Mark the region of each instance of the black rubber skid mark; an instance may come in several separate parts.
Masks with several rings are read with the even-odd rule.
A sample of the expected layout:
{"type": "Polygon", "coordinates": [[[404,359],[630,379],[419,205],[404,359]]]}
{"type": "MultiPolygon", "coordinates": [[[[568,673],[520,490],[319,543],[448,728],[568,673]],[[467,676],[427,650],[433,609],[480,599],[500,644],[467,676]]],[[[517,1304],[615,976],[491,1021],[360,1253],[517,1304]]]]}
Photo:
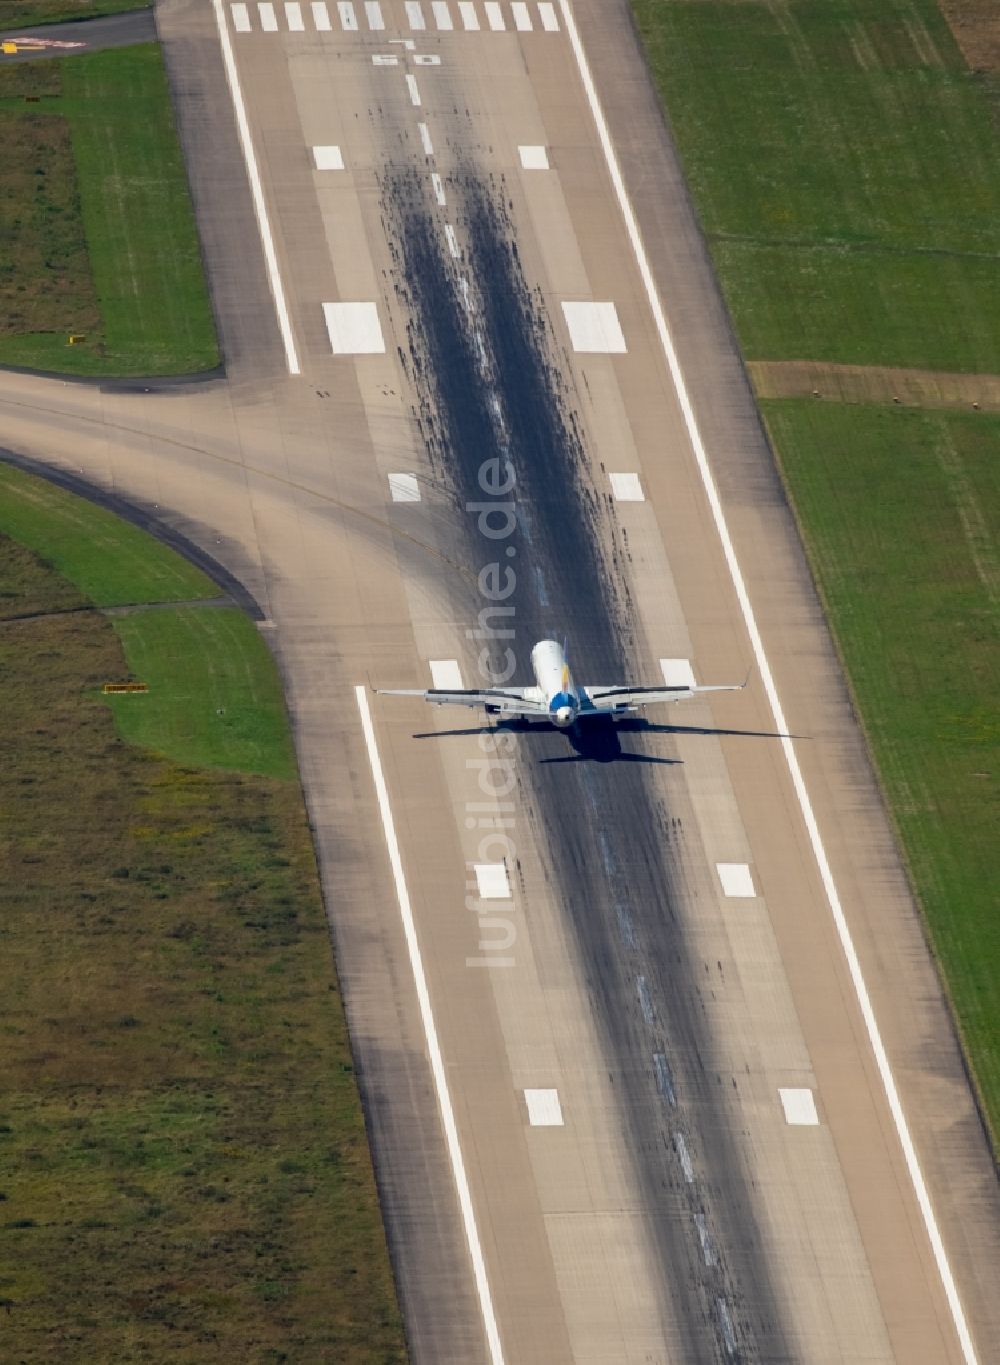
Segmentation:
{"type": "MultiPolygon", "coordinates": [[[[519,746],[520,809],[546,853],[576,939],[581,979],[587,983],[647,1207],[649,1235],[658,1249],[665,1329],[686,1362],[792,1360],[750,1199],[744,1165],[732,1139],[723,1088],[702,992],[705,966],[686,934],[685,833],[679,820],[671,819],[649,774],[657,759],[642,732],[626,732],[632,751],[623,752],[618,730],[597,728],[569,743],[566,735],[534,729],[519,746]],[[654,1064],[654,1053],[670,1059],[674,1105],[666,1104],[654,1064]],[[695,1178],[689,1180],[677,1144],[678,1133],[695,1178]]],[[[446,249],[443,218],[430,202],[424,173],[390,167],[381,185],[383,218],[394,261],[393,286],[409,322],[403,361],[418,396],[414,413],[436,475],[462,508],[489,501],[480,481],[485,461],[510,461],[515,478],[510,496],[517,520],[510,534],[491,542],[468,510],[462,517],[463,552],[469,562],[514,567],[517,585],[503,605],[513,610],[494,624],[513,635],[482,641],[496,669],[509,645],[518,657],[514,681],[530,681],[527,652],[541,636],[567,635],[576,674],[583,681],[614,681],[637,676],[635,615],[618,566],[607,494],[593,485],[583,431],[558,360],[558,348],[543,297],[525,278],[504,184],[466,168],[449,182],[449,213],[464,246],[458,261],[446,249]]],[[[471,597],[464,604],[471,627],[484,603],[471,597]]]]}

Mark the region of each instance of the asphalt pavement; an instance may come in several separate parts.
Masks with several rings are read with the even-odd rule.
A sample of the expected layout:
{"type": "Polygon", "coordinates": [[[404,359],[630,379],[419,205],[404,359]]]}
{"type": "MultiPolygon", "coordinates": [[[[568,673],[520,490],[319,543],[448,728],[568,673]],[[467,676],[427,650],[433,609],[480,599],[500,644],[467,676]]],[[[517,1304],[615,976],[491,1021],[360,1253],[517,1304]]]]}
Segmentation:
{"type": "Polygon", "coordinates": [[[1000,1224],[996,1178],[931,960],[799,543],[624,2],[213,5],[167,0],[157,8],[226,360],[227,380],[147,394],[0,374],[4,443],[125,498],[213,556],[254,596],[284,672],[412,1355],[418,1361],[958,1361],[985,1360],[999,1336],[1000,1224]],[[435,673],[527,683],[530,645],[549,633],[565,637],[579,682],[650,682],[689,666],[701,682],[740,680],[754,666],[747,691],[584,735],[479,726],[476,717],[368,696],[367,685],[430,686],[435,673]],[[226,82],[237,82],[253,156],[249,178],[226,82]],[[650,301],[650,288],[666,310],[675,364],[650,301]],[[596,98],[622,169],[609,164],[596,98]],[[573,18],[595,82],[588,92],[573,18]],[[783,707],[779,726],[761,658],[783,707]]]}

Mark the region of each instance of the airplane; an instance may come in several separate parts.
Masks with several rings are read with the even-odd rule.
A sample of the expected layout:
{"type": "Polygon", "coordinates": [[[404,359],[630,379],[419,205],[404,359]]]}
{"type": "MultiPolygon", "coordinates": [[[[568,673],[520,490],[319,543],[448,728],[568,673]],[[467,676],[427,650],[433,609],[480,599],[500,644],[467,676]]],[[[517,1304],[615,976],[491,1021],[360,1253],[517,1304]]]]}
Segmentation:
{"type": "Polygon", "coordinates": [[[578,685],[573,680],[563,647],[556,640],[546,639],[538,642],[531,651],[531,659],[536,685],[526,687],[502,687],[483,690],[411,689],[374,689],[380,695],[419,697],[434,705],[457,705],[484,708],[487,714],[532,722],[548,722],[563,730],[589,718],[632,715],[651,704],[684,700],[701,693],[743,690],[748,683],[717,685],[662,685],[654,687],[638,687],[626,685],[578,685]]]}

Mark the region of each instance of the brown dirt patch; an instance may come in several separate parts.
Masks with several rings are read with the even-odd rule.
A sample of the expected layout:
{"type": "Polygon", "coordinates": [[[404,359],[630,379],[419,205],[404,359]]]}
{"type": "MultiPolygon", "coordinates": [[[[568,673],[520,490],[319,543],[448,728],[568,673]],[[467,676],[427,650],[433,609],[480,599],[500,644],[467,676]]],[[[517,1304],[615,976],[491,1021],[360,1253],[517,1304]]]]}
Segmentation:
{"type": "Polygon", "coordinates": [[[757,394],[760,398],[813,397],[847,403],[890,404],[927,408],[973,410],[1000,412],[1000,375],[956,373],[886,367],[845,365],[808,361],[748,361],[748,369],[757,394]]]}
{"type": "Polygon", "coordinates": [[[970,68],[974,70],[1000,72],[1000,7],[995,0],[939,0],[940,7],[970,68]]]}
{"type": "Polygon", "coordinates": [[[100,316],[87,253],[69,124],[59,115],[0,110],[0,145],[4,150],[3,174],[0,178],[0,335],[63,331],[88,333],[99,329],[100,316]]]}

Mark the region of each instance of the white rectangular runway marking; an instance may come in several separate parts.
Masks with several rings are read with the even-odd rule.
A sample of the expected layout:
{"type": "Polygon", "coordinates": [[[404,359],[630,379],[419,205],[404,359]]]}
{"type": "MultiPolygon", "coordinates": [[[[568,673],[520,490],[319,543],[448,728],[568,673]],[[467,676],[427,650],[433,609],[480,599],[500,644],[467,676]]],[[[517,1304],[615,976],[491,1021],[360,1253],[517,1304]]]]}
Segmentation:
{"type": "Polygon", "coordinates": [[[614,302],[563,302],[562,307],[574,350],[583,353],[625,353],[627,349],[614,302]]]}
{"type": "Polygon", "coordinates": [[[691,663],[688,659],[660,658],[659,663],[665,684],[669,687],[679,686],[688,687],[695,687],[695,679],[691,663]]]}
{"type": "Polygon", "coordinates": [[[372,54],[372,64],[378,66],[397,66],[399,62],[398,57],[388,54],[372,54]]]}
{"type": "Polygon", "coordinates": [[[755,898],[757,894],[753,882],[749,866],[745,863],[716,863],[717,871],[723,891],[725,896],[735,898],[755,898]]]}
{"type": "Polygon", "coordinates": [[[444,31],[449,31],[453,30],[454,26],[449,7],[445,0],[433,0],[432,5],[433,16],[438,29],[444,31]]]}
{"type": "Polygon", "coordinates": [[[539,0],[538,9],[543,28],[547,32],[559,32],[559,25],[554,5],[550,0],[539,0]]]}
{"type": "Polygon", "coordinates": [[[421,104],[421,99],[416,79],[412,74],[406,74],[406,81],[410,96],[411,103],[418,108],[421,104]]]}
{"type": "Polygon", "coordinates": [[[421,498],[420,490],[416,476],[411,473],[392,473],[387,476],[392,501],[409,503],[420,502],[421,498]]]}
{"type": "Polygon", "coordinates": [[[376,304],[372,302],[325,303],[323,309],[332,351],[336,354],[373,354],[384,353],[385,347],[376,304]]]}
{"type": "Polygon", "coordinates": [[[530,1126],[565,1126],[557,1089],[525,1089],[524,1094],[529,1122],[530,1126]]]}
{"type": "Polygon", "coordinates": [[[609,479],[613,496],[616,501],[623,502],[645,502],[645,497],[638,474],[631,472],[610,472],[609,479]]]}
{"type": "Polygon", "coordinates": [[[365,13],[369,28],[373,31],[382,31],[386,28],[379,0],[366,0],[365,7],[365,13]]]}
{"type": "Polygon", "coordinates": [[[474,1273],[491,1365],[503,1365],[504,1357],[470,1190],[461,1150],[461,1146],[419,945],[386,783],[377,745],[366,688],[358,684],[356,696],[397,898],[433,1079],[474,1273]]]}
{"type": "Polygon", "coordinates": [[[259,16],[262,30],[266,32],[274,32],[278,31],[278,25],[273,4],[268,0],[259,0],[258,7],[259,16]]]}
{"type": "Polygon", "coordinates": [[[338,11],[341,24],[343,30],[352,32],[358,31],[359,27],[358,21],[352,0],[338,0],[338,11]]]}
{"type": "Polygon", "coordinates": [[[496,0],[486,0],[484,7],[488,23],[491,30],[496,31],[504,31],[506,27],[500,5],[496,0]]]}
{"type": "Polygon", "coordinates": [[[285,11],[286,21],[289,31],[300,32],[304,31],[305,27],[301,9],[301,4],[296,0],[286,0],[284,7],[285,11]]]}
{"type": "Polygon", "coordinates": [[[445,233],[451,255],[456,259],[460,257],[460,249],[454,227],[450,224],[446,224],[445,229],[445,233]]]}
{"type": "Polygon", "coordinates": [[[681,1163],[682,1169],[687,1183],[693,1183],[694,1177],[693,1167],[685,1139],[682,1133],[676,1132],[673,1136],[674,1145],[681,1163]]]}
{"type": "Polygon", "coordinates": [[[511,900],[510,886],[506,866],[502,863],[495,864],[475,864],[474,869],[477,882],[479,898],[483,900],[511,900]]]}
{"type": "Polygon", "coordinates": [[[234,3],[230,6],[235,30],[243,33],[251,31],[251,24],[249,16],[248,7],[246,3],[234,3]]]}
{"type": "Polygon", "coordinates": [[[225,73],[235,114],[241,149],[247,172],[271,290],[286,356],[286,364],[290,374],[297,375],[301,372],[267,209],[239,78],[238,70],[221,0],[212,0],[225,73]]]}
{"type": "Polygon", "coordinates": [[[518,152],[522,168],[529,170],[549,170],[549,164],[546,147],[542,145],[519,145],[518,152]]]}
{"type": "Polygon", "coordinates": [[[478,31],[480,26],[474,3],[470,0],[459,0],[458,6],[463,25],[466,31],[478,31]]]}
{"type": "Polygon", "coordinates": [[[431,179],[437,202],[441,206],[446,205],[446,196],[441,175],[437,173],[431,173],[431,179]]]}
{"type": "Polygon", "coordinates": [[[312,0],[311,7],[312,16],[315,29],[319,32],[330,32],[332,27],[327,7],[325,0],[312,0]]]}
{"type": "Polygon", "coordinates": [[[812,1090],[807,1088],[781,1088],[779,1093],[786,1121],[789,1125],[802,1126],[814,1126],[820,1124],[812,1090]]]}
{"type": "Polygon", "coordinates": [[[417,31],[422,31],[427,27],[419,0],[406,0],[405,5],[406,16],[411,29],[417,31]]]}
{"type": "Polygon", "coordinates": [[[515,27],[519,31],[533,31],[533,26],[527,3],[522,0],[512,0],[511,9],[515,27]]]}
{"type": "Polygon", "coordinates": [[[325,145],[323,146],[313,146],[313,152],[316,170],[344,170],[344,163],[342,153],[339,145],[325,145]]]}
{"type": "Polygon", "coordinates": [[[418,123],[418,128],[424,153],[427,156],[433,156],[434,152],[433,145],[426,123],[418,123]]]}
{"type": "Polygon", "coordinates": [[[559,0],[563,21],[572,48],[613,185],[694,454],[776,728],[784,735],[780,742],[864,1022],[873,1053],[964,1358],[968,1365],[976,1365],[977,1355],[950,1264],[857,953],[795,749],[768,660],[671,333],[624,181],[569,0],[559,0]]]}
{"type": "Polygon", "coordinates": [[[458,660],[449,659],[447,660],[430,660],[429,664],[432,680],[432,687],[437,690],[462,690],[464,686],[458,660]]]}

